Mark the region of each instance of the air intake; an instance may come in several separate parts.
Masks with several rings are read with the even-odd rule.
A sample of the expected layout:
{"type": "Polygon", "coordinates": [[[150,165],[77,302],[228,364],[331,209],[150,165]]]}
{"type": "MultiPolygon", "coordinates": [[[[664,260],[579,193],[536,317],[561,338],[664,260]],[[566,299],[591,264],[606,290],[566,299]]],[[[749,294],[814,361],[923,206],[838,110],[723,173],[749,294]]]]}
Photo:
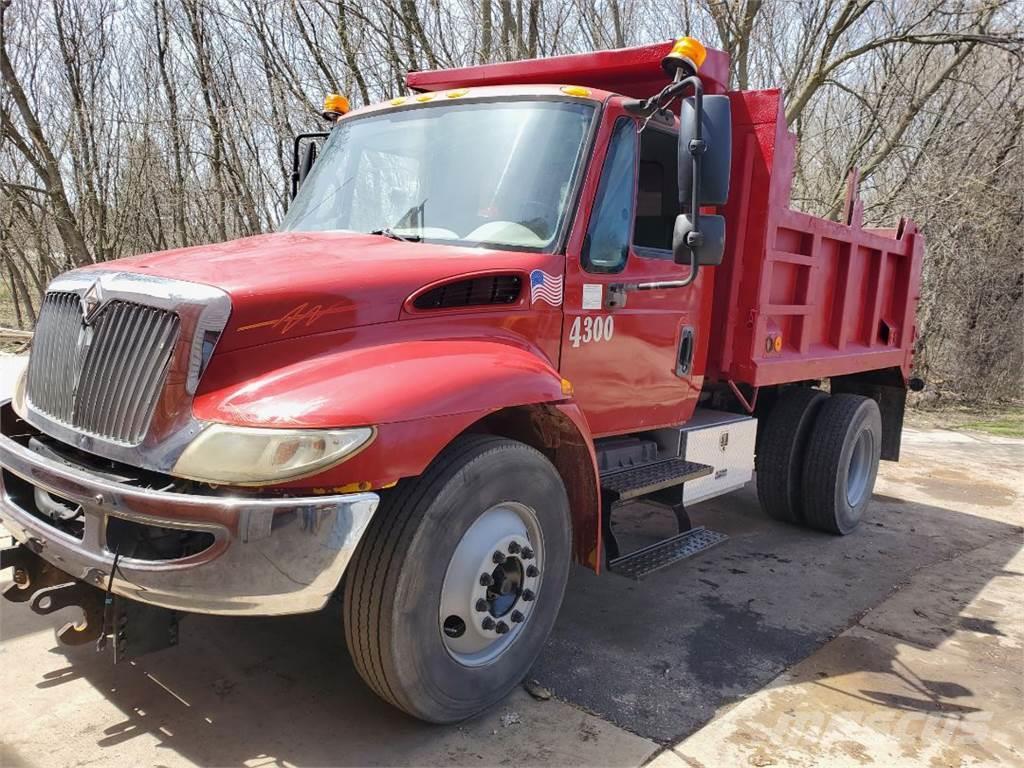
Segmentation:
{"type": "Polygon", "coordinates": [[[494,305],[507,305],[516,303],[520,296],[522,280],[519,275],[489,275],[450,282],[433,288],[416,297],[412,305],[418,310],[429,310],[494,305]]]}

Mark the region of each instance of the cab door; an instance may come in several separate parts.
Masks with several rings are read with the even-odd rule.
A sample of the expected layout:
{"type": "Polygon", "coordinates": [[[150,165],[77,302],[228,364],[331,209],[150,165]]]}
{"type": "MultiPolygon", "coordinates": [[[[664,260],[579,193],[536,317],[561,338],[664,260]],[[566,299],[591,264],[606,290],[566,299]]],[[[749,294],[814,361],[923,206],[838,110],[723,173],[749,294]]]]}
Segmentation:
{"type": "Polygon", "coordinates": [[[713,270],[703,269],[694,283],[684,288],[656,290],[629,290],[645,283],[684,279],[690,268],[674,264],[671,249],[672,226],[679,209],[677,186],[675,124],[649,122],[645,125],[622,109],[621,99],[613,99],[606,108],[596,145],[599,149],[588,172],[572,234],[568,244],[561,359],[561,374],[569,381],[595,435],[608,435],[677,424],[691,418],[702,385],[713,284],[713,270]]]}

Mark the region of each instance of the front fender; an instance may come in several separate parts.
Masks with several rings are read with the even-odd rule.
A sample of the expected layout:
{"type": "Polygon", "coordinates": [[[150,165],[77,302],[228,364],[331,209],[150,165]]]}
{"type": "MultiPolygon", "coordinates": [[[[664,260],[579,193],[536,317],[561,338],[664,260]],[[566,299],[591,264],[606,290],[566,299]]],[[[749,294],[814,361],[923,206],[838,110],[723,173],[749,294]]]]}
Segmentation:
{"type": "Polygon", "coordinates": [[[506,407],[565,400],[560,374],[537,352],[500,341],[472,339],[413,340],[353,348],[343,348],[297,360],[279,360],[271,347],[216,356],[204,378],[192,408],[197,419],[246,426],[313,428],[333,428],[394,423],[488,412],[506,407]]]}
{"type": "Polygon", "coordinates": [[[378,429],[374,441],[354,457],[311,478],[297,480],[281,486],[331,492],[387,487],[403,478],[417,476],[457,436],[489,414],[508,407],[566,401],[560,375],[540,353],[502,340],[450,339],[382,343],[359,347],[342,347],[312,355],[290,346],[274,344],[256,351],[240,351],[214,357],[192,406],[197,419],[247,426],[326,428],[372,425],[378,429]]]}

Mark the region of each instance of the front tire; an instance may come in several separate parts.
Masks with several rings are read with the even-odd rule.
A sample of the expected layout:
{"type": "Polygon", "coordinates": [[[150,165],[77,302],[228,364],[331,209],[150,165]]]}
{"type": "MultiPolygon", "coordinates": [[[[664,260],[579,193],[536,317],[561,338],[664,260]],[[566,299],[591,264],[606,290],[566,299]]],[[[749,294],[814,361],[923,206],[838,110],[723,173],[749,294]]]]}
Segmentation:
{"type": "Polygon", "coordinates": [[[812,429],[804,463],[803,484],[804,491],[803,508],[807,525],[823,531],[843,535],[850,533],[857,527],[871,499],[879,465],[881,445],[881,415],[877,404],[873,399],[851,394],[838,394],[830,397],[821,407],[812,429]]]}
{"type": "Polygon", "coordinates": [[[401,483],[383,501],[347,570],[344,593],[345,638],[358,673],[381,698],[419,719],[439,723],[453,723],[471,717],[498,702],[527,674],[555,622],[568,577],[572,539],[568,499],[559,474],[542,454],[523,443],[491,436],[473,435],[458,438],[421,476],[401,483]]]}

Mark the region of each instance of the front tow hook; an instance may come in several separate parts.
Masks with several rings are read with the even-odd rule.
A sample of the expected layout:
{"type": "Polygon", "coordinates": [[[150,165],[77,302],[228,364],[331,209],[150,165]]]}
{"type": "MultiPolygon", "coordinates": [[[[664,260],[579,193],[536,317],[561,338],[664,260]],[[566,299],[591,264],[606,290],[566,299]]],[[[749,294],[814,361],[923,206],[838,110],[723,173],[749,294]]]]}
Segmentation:
{"type": "Polygon", "coordinates": [[[76,622],[69,622],[57,631],[58,640],[67,645],[81,645],[98,639],[103,631],[103,615],[104,607],[102,591],[91,585],[73,578],[41,558],[28,548],[20,544],[0,550],[0,570],[12,566],[14,584],[4,591],[3,597],[11,602],[20,603],[28,602],[32,611],[43,616],[71,606],[79,607],[83,614],[83,620],[76,622]]]}

